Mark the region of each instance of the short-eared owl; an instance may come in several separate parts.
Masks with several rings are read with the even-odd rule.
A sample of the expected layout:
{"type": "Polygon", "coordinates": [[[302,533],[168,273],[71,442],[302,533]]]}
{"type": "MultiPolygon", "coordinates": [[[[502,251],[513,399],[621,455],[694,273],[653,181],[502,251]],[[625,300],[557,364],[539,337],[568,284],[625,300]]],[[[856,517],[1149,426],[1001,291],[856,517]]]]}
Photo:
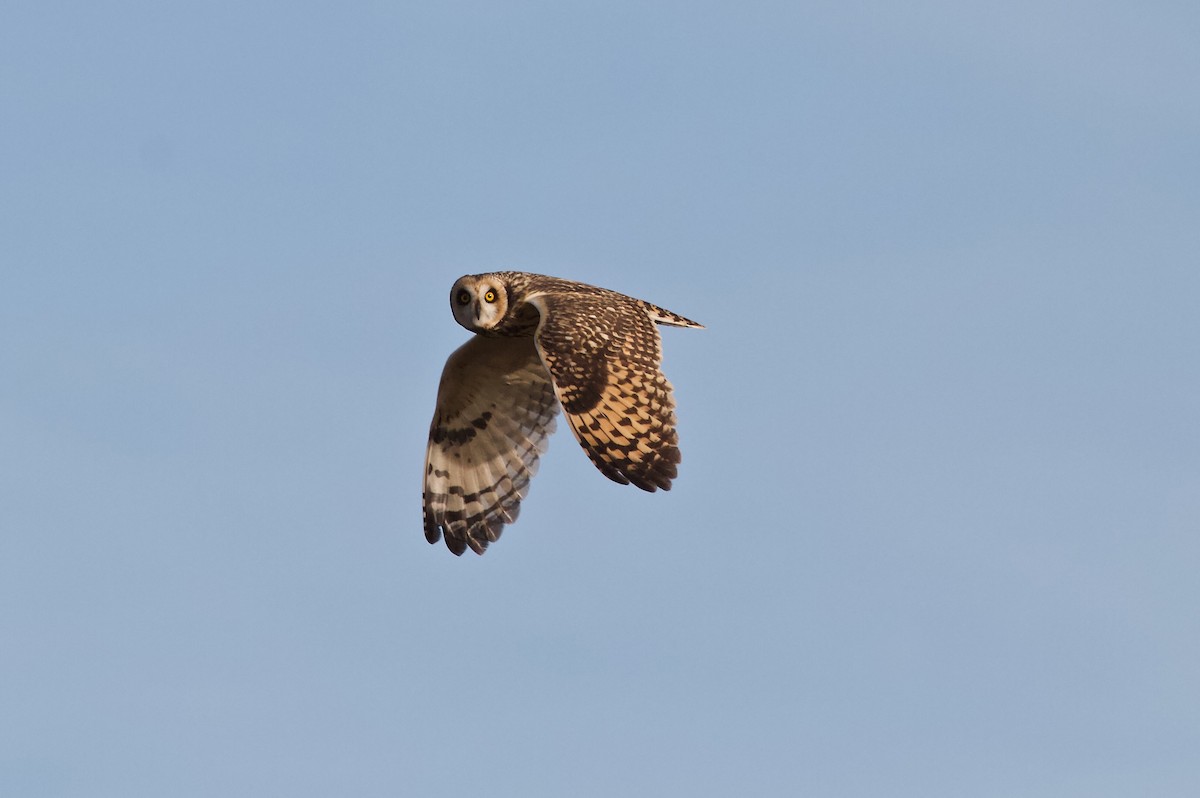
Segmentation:
{"type": "Polygon", "coordinates": [[[433,544],[443,536],[450,551],[461,555],[468,547],[480,554],[499,537],[505,524],[515,521],[561,406],[575,436],[597,468],[610,479],[646,490],[669,489],[679,460],[671,386],[660,370],[660,339],[655,324],[698,328],[702,325],[647,302],[591,285],[530,273],[498,272],[460,277],[451,288],[450,301],[456,322],[476,334],[448,358],[441,379],[426,457],[423,500],[425,537],[433,544]]]}

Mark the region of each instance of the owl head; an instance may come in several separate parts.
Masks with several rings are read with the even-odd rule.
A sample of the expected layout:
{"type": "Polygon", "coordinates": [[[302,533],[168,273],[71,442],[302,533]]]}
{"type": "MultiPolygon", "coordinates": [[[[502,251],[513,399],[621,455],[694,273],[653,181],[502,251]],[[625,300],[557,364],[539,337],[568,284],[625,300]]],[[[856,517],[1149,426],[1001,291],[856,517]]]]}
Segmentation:
{"type": "Polygon", "coordinates": [[[473,332],[488,331],[500,323],[506,313],[508,297],[503,285],[492,275],[465,275],[456,281],[451,290],[450,299],[454,318],[463,327],[473,332]]]}

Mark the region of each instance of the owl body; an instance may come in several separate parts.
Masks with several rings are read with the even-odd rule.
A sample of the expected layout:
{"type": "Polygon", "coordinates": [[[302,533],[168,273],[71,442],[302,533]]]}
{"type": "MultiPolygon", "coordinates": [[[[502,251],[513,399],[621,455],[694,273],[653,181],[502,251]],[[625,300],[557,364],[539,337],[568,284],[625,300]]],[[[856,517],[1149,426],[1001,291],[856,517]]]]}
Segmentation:
{"type": "Polygon", "coordinates": [[[612,480],[647,490],[669,489],[679,461],[672,389],[659,367],[661,355],[656,323],[690,328],[702,325],[645,301],[591,285],[537,274],[509,271],[460,277],[451,290],[451,307],[457,323],[477,334],[450,357],[443,372],[427,453],[423,500],[425,536],[433,544],[442,537],[456,555],[469,548],[481,554],[516,517],[561,406],[575,437],[597,468],[612,480]]]}

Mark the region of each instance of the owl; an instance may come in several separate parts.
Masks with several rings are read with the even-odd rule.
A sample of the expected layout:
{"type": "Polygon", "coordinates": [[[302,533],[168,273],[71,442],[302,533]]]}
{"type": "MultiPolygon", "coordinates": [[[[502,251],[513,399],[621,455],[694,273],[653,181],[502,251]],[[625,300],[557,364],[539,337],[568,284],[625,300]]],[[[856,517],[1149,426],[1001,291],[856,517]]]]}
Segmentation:
{"type": "Polygon", "coordinates": [[[646,491],[669,490],[680,460],[671,386],[660,370],[660,338],[655,324],[700,328],[700,324],[645,301],[591,285],[531,273],[499,272],[461,277],[451,288],[450,301],[455,321],[476,335],[449,356],[442,375],[427,448],[423,497],[424,531],[430,544],[443,538],[453,554],[460,555],[469,547],[479,555],[499,537],[505,525],[515,521],[561,408],[575,437],[600,472],[619,484],[632,484],[646,491]]]}

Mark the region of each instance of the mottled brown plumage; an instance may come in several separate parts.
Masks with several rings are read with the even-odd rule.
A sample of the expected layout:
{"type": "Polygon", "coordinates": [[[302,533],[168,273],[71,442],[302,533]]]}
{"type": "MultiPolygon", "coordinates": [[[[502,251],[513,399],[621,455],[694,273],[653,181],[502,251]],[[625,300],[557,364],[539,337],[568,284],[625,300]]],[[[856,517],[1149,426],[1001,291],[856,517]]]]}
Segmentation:
{"type": "Polygon", "coordinates": [[[426,458],[423,526],[431,544],[441,537],[456,555],[469,548],[481,554],[516,517],[561,404],[574,434],[596,467],[612,480],[647,490],[669,490],[680,461],[671,386],[660,370],[661,351],[656,323],[693,328],[703,326],[649,303],[606,289],[546,276],[514,271],[461,277],[450,292],[455,320],[477,335],[450,357],[444,370],[426,458]]]}

